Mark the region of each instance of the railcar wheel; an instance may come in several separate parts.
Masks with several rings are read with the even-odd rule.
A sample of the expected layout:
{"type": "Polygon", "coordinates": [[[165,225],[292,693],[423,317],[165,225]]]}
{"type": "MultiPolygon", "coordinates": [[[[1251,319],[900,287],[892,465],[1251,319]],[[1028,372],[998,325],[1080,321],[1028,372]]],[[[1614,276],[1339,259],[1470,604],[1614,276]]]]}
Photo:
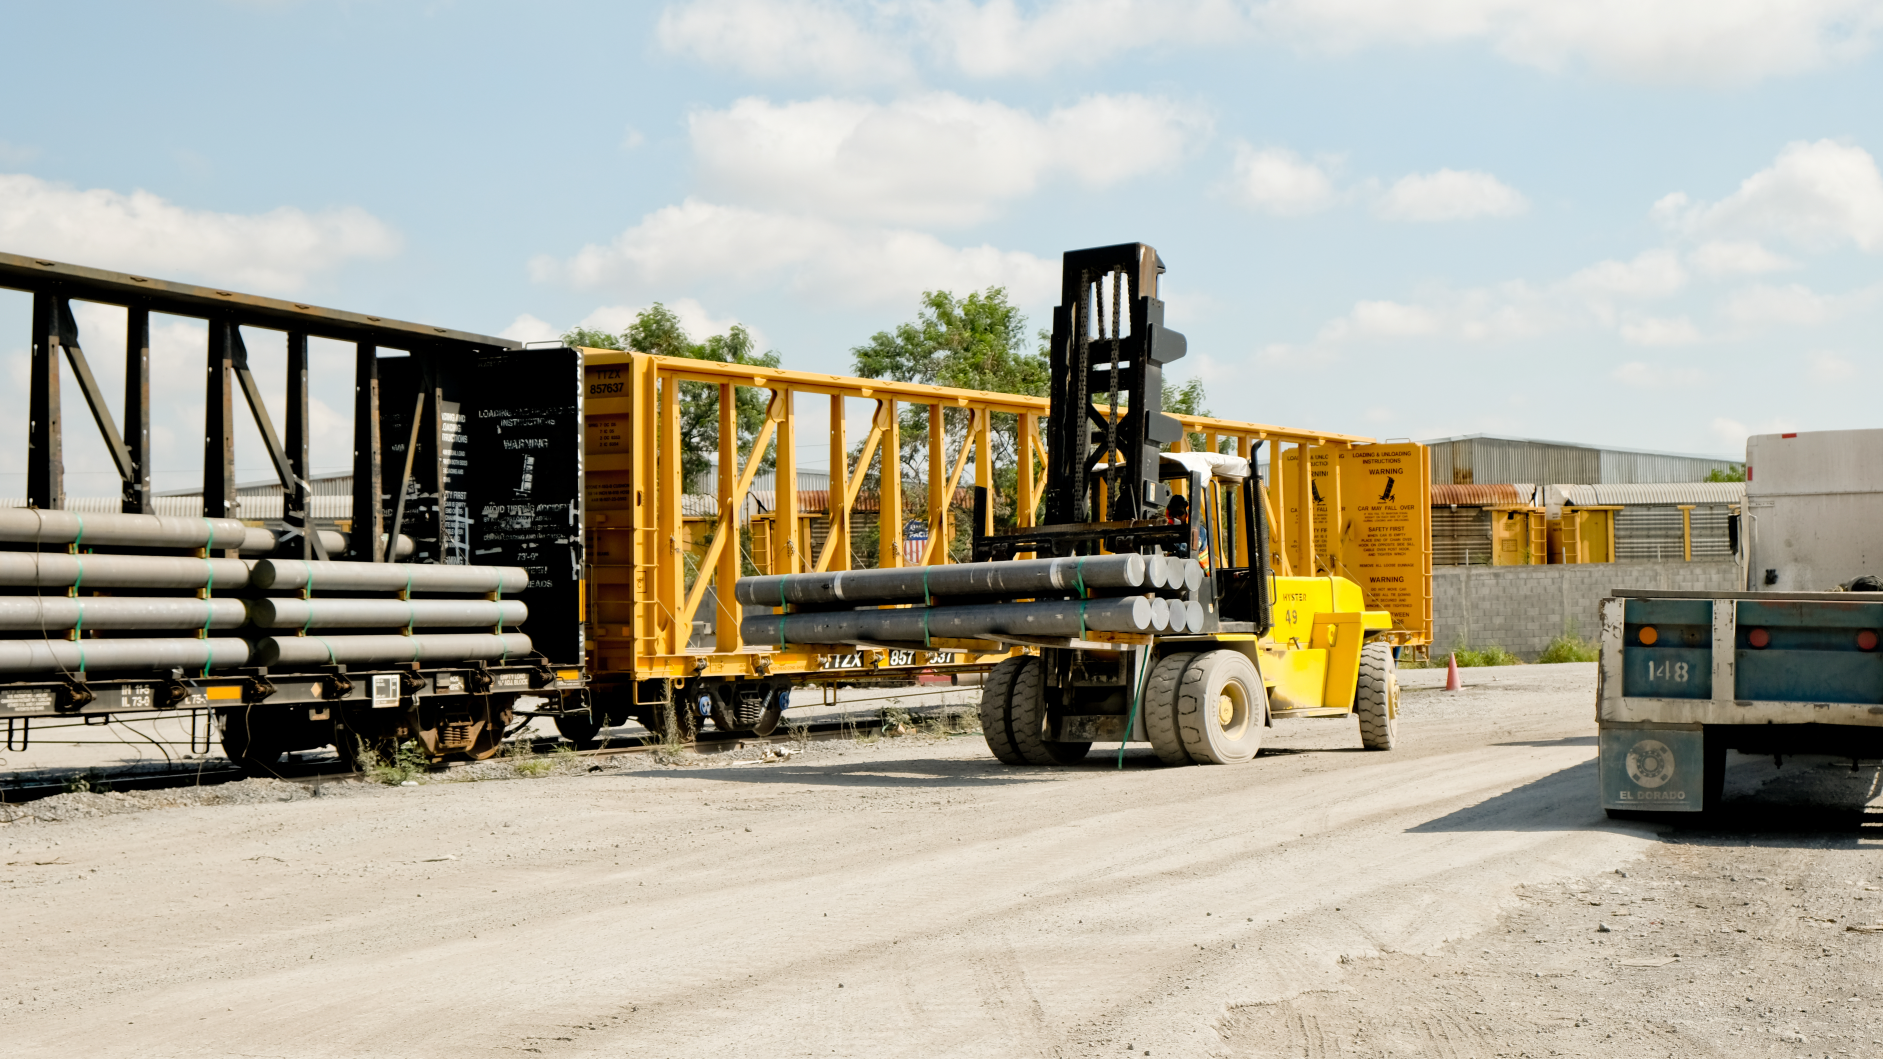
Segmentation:
{"type": "Polygon", "coordinates": [[[1186,672],[1199,656],[1195,653],[1180,652],[1164,656],[1153,667],[1145,685],[1142,707],[1148,737],[1157,756],[1165,765],[1185,765],[1193,762],[1184,744],[1178,721],[1178,698],[1179,686],[1186,672]]]}
{"type": "Polygon", "coordinates": [[[573,743],[579,748],[587,749],[596,745],[598,734],[603,725],[603,719],[593,710],[583,712],[558,714],[554,718],[554,724],[559,734],[573,743]]]}
{"type": "Polygon", "coordinates": [[[1371,750],[1391,750],[1395,747],[1399,693],[1396,665],[1390,645],[1382,641],[1365,644],[1361,652],[1355,710],[1358,716],[1363,748],[1371,750]]]}
{"type": "Polygon", "coordinates": [[[784,688],[776,688],[766,696],[765,708],[753,730],[757,736],[769,736],[776,731],[782,720],[782,715],[788,704],[789,691],[784,688]]]}
{"type": "Polygon", "coordinates": [[[256,776],[275,776],[281,755],[286,749],[269,713],[251,706],[218,709],[217,716],[221,744],[228,759],[248,774],[256,776]]]}
{"type": "Polygon", "coordinates": [[[1006,659],[995,666],[984,683],[979,709],[984,738],[991,752],[1002,762],[1009,765],[1027,765],[1027,759],[1015,748],[1011,732],[1010,719],[1014,681],[1020,669],[1029,659],[1023,655],[1006,659]]]}
{"type": "Polygon", "coordinates": [[[1010,728],[1013,746],[1028,764],[1045,766],[1069,764],[1083,759],[1089,751],[1092,742],[1057,742],[1049,739],[1049,718],[1045,700],[1045,680],[1044,665],[1039,658],[1028,657],[1016,672],[1010,697],[1010,728]]]}
{"type": "Polygon", "coordinates": [[[1244,654],[1228,648],[1201,653],[1183,674],[1177,697],[1178,726],[1188,757],[1200,764],[1233,764],[1247,762],[1259,752],[1264,732],[1266,708],[1265,690],[1253,663],[1244,654]]]}

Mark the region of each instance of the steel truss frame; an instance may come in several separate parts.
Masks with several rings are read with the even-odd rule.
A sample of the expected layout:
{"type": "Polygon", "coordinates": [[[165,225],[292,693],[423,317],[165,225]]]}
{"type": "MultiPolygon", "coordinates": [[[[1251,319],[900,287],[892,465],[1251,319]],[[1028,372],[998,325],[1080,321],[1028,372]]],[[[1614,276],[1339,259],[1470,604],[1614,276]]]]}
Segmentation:
{"type": "Polygon", "coordinates": [[[375,561],[390,559],[384,506],[386,478],[382,461],[378,371],[380,347],[405,351],[425,365],[477,353],[521,348],[515,341],[432,326],[0,252],[0,287],[30,292],[33,298],[29,409],[27,497],[29,506],[54,510],[65,506],[61,389],[66,361],[120,475],[124,513],[151,513],[150,454],[150,314],[155,313],[202,319],[208,323],[203,491],[205,517],[237,517],[234,442],[238,389],[266,447],[271,465],[284,490],[284,510],[290,533],[300,533],[303,557],[328,559],[318,534],[309,533],[309,459],[308,338],[319,337],[355,344],[354,507],[347,557],[375,561]],[[123,307],[127,312],[126,379],[121,428],[91,370],[70,305],[75,300],[123,307]],[[244,326],[286,333],[287,415],[284,434],[277,433],[251,369],[242,333],[244,326]]]}

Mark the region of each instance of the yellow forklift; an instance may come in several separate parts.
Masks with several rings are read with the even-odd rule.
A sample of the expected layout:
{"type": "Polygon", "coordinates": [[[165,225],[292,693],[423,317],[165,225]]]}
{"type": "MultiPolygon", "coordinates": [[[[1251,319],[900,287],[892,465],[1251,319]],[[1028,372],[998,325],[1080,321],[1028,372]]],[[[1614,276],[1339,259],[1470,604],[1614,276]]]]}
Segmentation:
{"type": "Polygon", "coordinates": [[[1358,716],[1363,746],[1390,750],[1397,734],[1396,652],[1430,639],[1429,478],[1421,446],[1370,444],[1368,439],[1163,413],[1161,368],[1185,354],[1185,337],[1165,327],[1157,286],[1163,265],[1149,245],[1125,244],[1066,253],[1062,302],[1055,311],[1044,447],[1023,429],[1018,528],[994,531],[989,487],[976,484],[970,563],[779,573],[739,581],[741,642],[804,649],[817,645],[910,654],[941,649],[986,653],[1020,648],[987,672],[980,709],[987,745],[1001,761],[1015,765],[1067,764],[1084,758],[1094,742],[1148,742],[1167,764],[1243,762],[1254,758],[1275,716],[1358,716]],[[1254,458],[1269,442],[1274,484],[1262,484],[1254,458]],[[1212,451],[1230,437],[1240,452],[1188,451],[1193,430],[1212,451]],[[1045,449],[1043,490],[1032,479],[1036,448],[1045,449]],[[1029,496],[1042,495],[1045,511],[1035,526],[1029,496]]]}

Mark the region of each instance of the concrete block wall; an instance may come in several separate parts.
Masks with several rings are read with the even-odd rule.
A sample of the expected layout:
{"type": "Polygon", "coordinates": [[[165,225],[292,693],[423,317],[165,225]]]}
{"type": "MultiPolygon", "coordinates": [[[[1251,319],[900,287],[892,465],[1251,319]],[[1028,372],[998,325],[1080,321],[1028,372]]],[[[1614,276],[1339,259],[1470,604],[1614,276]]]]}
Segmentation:
{"type": "Polygon", "coordinates": [[[1593,641],[1599,632],[1598,602],[1616,589],[1731,591],[1741,587],[1737,563],[1729,561],[1569,564],[1542,566],[1443,566],[1434,568],[1434,659],[1452,649],[1501,646],[1527,661],[1534,661],[1552,639],[1567,632],[1593,641]]]}

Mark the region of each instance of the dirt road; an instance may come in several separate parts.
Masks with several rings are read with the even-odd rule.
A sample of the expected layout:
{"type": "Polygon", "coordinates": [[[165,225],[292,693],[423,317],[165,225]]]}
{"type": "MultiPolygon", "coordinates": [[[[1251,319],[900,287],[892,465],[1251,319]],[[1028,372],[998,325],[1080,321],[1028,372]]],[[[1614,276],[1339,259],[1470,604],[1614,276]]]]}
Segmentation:
{"type": "Polygon", "coordinates": [[[328,790],[324,795],[1,827],[0,1036],[13,1056],[801,1056],[1732,1055],[1871,1054],[1882,937],[1845,929],[1882,919],[1883,856],[1861,822],[1829,834],[1708,836],[1605,821],[1595,803],[1592,665],[1483,669],[1464,693],[1435,691],[1438,673],[1409,673],[1401,750],[1363,753],[1351,721],[1285,721],[1258,762],[1242,768],[1159,768],[1146,750],[1056,771],[1001,768],[976,737],[824,745],[786,764],[614,768],[528,779],[328,790]]]}

